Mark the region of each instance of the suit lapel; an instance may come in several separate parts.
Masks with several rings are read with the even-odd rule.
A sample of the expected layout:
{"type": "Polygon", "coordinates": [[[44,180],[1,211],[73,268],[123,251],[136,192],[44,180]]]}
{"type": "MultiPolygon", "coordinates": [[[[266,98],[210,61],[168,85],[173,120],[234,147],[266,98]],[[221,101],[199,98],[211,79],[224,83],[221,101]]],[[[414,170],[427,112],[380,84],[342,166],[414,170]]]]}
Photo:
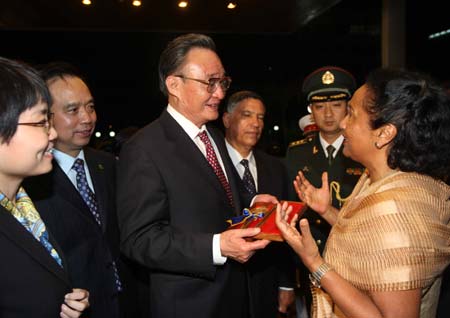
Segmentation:
{"type": "MultiPolygon", "coordinates": [[[[35,239],[32,234],[27,231],[9,212],[2,207],[0,207],[0,231],[12,242],[19,248],[24,250],[29,256],[67,284],[70,288],[70,284],[66,272],[56,262],[42,244],[35,239]]],[[[57,246],[54,246],[57,250],[61,257],[63,257],[61,250],[59,250],[57,246]]]]}
{"type": "Polygon", "coordinates": [[[328,162],[323,149],[321,145],[319,136],[317,136],[314,141],[314,144],[312,150],[312,154],[313,160],[311,160],[311,166],[313,167],[313,171],[317,171],[320,177],[322,173],[322,172],[328,170],[328,162]]]}
{"type": "Polygon", "coordinates": [[[62,170],[58,164],[54,164],[54,167],[52,172],[53,176],[53,183],[54,185],[53,190],[55,195],[59,195],[63,199],[71,204],[76,212],[83,214],[84,217],[97,224],[91,212],[79,193],[66,174],[62,170]]]}
{"type": "MultiPolygon", "coordinates": [[[[196,171],[196,174],[200,180],[205,180],[216,191],[220,192],[224,197],[224,201],[228,202],[228,199],[224,190],[218,178],[209,164],[205,157],[179,124],[164,110],[160,118],[162,126],[168,141],[168,146],[171,147],[171,152],[182,158],[183,161],[190,162],[192,163],[192,169],[196,171]]],[[[234,185],[230,185],[233,193],[233,200],[235,197],[235,190],[237,192],[234,185]]],[[[223,156],[223,153],[218,145],[220,153],[225,164],[226,160],[223,156]]],[[[225,166],[227,176],[231,175],[229,168],[225,166]]],[[[215,137],[213,136],[216,146],[218,143],[215,137]]]]}

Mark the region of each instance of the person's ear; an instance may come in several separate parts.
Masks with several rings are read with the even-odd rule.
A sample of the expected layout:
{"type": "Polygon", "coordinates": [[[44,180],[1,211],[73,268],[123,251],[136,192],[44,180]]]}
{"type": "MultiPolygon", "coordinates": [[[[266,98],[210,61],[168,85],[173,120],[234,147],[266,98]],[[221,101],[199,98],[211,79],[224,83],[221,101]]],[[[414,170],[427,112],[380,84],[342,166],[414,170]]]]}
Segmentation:
{"type": "Polygon", "coordinates": [[[308,112],[311,114],[312,114],[311,105],[310,103],[307,107],[308,112]]]}
{"type": "Polygon", "coordinates": [[[226,129],[228,129],[230,126],[230,113],[226,112],[225,111],[222,117],[223,124],[226,129]]]}
{"type": "Polygon", "coordinates": [[[381,148],[382,148],[392,142],[392,141],[395,137],[397,134],[397,129],[395,125],[391,124],[387,124],[381,127],[380,126],[377,136],[377,140],[376,144],[381,148]]]}
{"type": "Polygon", "coordinates": [[[170,75],[166,78],[165,82],[167,90],[171,96],[172,95],[178,96],[178,93],[177,95],[180,85],[180,78],[170,75]]]}

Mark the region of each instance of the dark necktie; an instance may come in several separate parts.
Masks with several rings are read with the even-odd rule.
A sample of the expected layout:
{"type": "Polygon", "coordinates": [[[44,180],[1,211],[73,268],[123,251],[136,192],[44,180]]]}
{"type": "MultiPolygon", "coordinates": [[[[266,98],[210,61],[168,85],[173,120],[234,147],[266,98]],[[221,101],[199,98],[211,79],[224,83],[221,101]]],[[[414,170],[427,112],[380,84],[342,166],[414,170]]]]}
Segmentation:
{"type": "Polygon", "coordinates": [[[328,159],[328,164],[331,165],[333,160],[333,154],[335,150],[335,147],[331,145],[330,145],[325,149],[327,149],[328,159]]]}
{"type": "Polygon", "coordinates": [[[247,159],[242,159],[240,163],[240,164],[244,166],[244,173],[242,179],[244,186],[246,189],[248,193],[252,195],[252,197],[256,195],[256,188],[254,179],[250,171],[249,167],[249,163],[247,159]]]}
{"type": "Polygon", "coordinates": [[[226,192],[229,201],[231,206],[233,206],[233,199],[231,189],[220,164],[215,153],[214,149],[208,136],[206,131],[202,131],[198,135],[201,141],[205,144],[206,150],[206,158],[210,165],[213,169],[219,180],[226,192]]]}
{"type": "Polygon", "coordinates": [[[77,158],[73,165],[73,169],[77,172],[76,178],[76,182],[78,191],[94,217],[98,225],[101,225],[101,220],[100,215],[98,211],[98,204],[95,195],[92,190],[91,190],[87,181],[86,175],[84,167],[84,162],[81,158],[77,158]]]}
{"type": "MultiPolygon", "coordinates": [[[[92,190],[91,190],[87,181],[86,175],[84,167],[84,162],[81,158],[77,158],[74,163],[72,168],[77,172],[76,178],[77,188],[81,196],[93,215],[95,220],[100,227],[101,225],[101,220],[100,215],[98,211],[98,205],[96,197],[92,190]]],[[[112,264],[115,277],[115,283],[118,291],[122,291],[122,285],[118,273],[117,266],[113,260],[112,264]]]]}

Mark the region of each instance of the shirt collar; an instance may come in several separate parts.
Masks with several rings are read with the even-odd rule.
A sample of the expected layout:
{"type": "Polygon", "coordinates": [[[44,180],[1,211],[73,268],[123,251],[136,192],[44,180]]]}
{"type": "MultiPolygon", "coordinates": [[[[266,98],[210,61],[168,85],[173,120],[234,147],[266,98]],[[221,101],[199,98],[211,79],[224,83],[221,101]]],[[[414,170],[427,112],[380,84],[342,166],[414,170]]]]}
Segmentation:
{"type": "Polygon", "coordinates": [[[252,150],[246,158],[242,157],[240,153],[225,139],[226,146],[231,159],[234,166],[237,167],[239,166],[242,159],[246,159],[248,160],[250,164],[256,165],[255,159],[252,150]]]}
{"type": "Polygon", "coordinates": [[[53,155],[58,164],[65,173],[68,174],[70,170],[71,170],[74,163],[77,158],[83,159],[84,163],[85,161],[85,157],[84,152],[82,149],[79,153],[77,157],[73,157],[65,153],[54,148],[53,151],[53,155]]]}
{"type": "Polygon", "coordinates": [[[199,133],[205,130],[206,130],[206,126],[204,125],[199,129],[198,127],[173,107],[169,104],[168,104],[167,108],[167,112],[173,117],[175,121],[179,124],[192,140],[193,140],[197,137],[199,133]]]}
{"type": "MultiPolygon", "coordinates": [[[[341,135],[331,144],[335,149],[334,154],[333,152],[333,157],[335,157],[339,150],[344,140],[344,139],[343,135],[341,135]]],[[[329,145],[321,135],[319,132],[319,138],[320,142],[325,154],[328,152],[326,150],[329,145]]]]}

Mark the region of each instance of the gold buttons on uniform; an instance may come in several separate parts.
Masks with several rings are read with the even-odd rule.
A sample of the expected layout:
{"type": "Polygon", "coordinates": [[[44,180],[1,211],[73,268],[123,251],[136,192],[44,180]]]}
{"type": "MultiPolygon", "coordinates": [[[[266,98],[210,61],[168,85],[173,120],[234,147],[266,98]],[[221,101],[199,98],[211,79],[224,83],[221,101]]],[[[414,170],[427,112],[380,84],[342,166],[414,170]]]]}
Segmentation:
{"type": "Polygon", "coordinates": [[[317,245],[320,246],[322,242],[319,238],[318,240],[316,240],[317,245]]]}
{"type": "Polygon", "coordinates": [[[321,223],[321,220],[320,219],[316,219],[315,223],[318,225],[322,224],[321,223]]]}

